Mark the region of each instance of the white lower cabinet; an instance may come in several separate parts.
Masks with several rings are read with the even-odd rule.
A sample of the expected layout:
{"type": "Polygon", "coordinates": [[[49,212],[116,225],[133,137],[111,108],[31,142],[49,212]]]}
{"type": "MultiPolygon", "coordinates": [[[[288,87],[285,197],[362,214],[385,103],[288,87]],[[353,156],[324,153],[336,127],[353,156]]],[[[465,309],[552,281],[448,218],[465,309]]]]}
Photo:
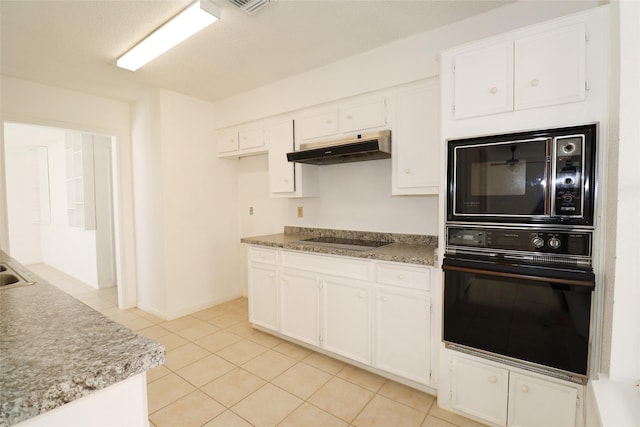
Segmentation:
{"type": "Polygon", "coordinates": [[[358,259],[341,256],[330,256],[252,246],[249,249],[249,299],[250,321],[254,324],[323,350],[422,385],[431,386],[431,320],[430,277],[432,268],[406,264],[358,259]]]}
{"type": "Polygon", "coordinates": [[[323,280],[321,286],[323,298],[323,325],[322,344],[325,349],[365,364],[371,364],[371,339],[370,335],[371,327],[371,286],[367,282],[362,283],[358,281],[330,277],[323,280]]]}
{"type": "Polygon", "coordinates": [[[463,413],[477,417],[499,425],[506,425],[507,417],[507,400],[509,380],[509,370],[487,365],[462,358],[454,358],[452,364],[451,393],[451,404],[452,408],[463,413]]]}
{"type": "Polygon", "coordinates": [[[510,380],[508,426],[560,426],[576,426],[576,413],[579,406],[578,392],[577,388],[539,379],[516,373],[510,373],[510,380]]]}
{"type": "Polygon", "coordinates": [[[319,318],[319,278],[317,274],[303,271],[288,269],[283,269],[281,280],[281,303],[280,307],[281,321],[281,328],[280,332],[300,341],[317,346],[320,344],[319,318]]]}
{"type": "Polygon", "coordinates": [[[451,406],[453,410],[500,426],[537,427],[573,427],[580,424],[577,420],[581,409],[582,386],[515,370],[510,368],[472,360],[467,357],[453,356],[451,367],[451,406]]]}
{"type": "Polygon", "coordinates": [[[278,284],[277,279],[277,268],[273,266],[254,263],[250,266],[249,273],[250,292],[251,298],[249,301],[249,315],[251,323],[275,330],[278,330],[278,317],[277,288],[278,284]],[[258,304],[254,303],[259,300],[258,304]]]}
{"type": "Polygon", "coordinates": [[[249,278],[249,319],[251,323],[273,330],[278,330],[278,275],[277,258],[278,254],[277,250],[264,248],[250,247],[248,252],[249,264],[248,276],[249,278]]]}
{"type": "Polygon", "coordinates": [[[430,317],[430,299],[427,293],[413,290],[385,286],[376,288],[375,337],[375,367],[423,384],[428,384],[430,379],[430,330],[431,326],[430,317]]]}

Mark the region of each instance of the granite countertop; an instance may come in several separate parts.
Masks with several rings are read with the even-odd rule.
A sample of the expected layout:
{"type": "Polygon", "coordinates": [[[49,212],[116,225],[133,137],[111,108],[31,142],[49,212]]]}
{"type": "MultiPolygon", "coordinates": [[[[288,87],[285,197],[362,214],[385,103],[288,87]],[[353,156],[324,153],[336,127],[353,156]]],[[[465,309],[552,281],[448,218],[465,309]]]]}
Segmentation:
{"type": "Polygon", "coordinates": [[[6,263],[27,280],[37,282],[32,285],[0,289],[0,426],[9,426],[39,415],[164,363],[165,350],[163,345],[148,339],[113,321],[33,274],[0,251],[0,262],[6,263]]]}
{"type": "Polygon", "coordinates": [[[437,245],[437,236],[355,231],[297,227],[286,226],[283,233],[242,238],[241,242],[249,244],[326,254],[347,256],[370,259],[434,266],[436,261],[435,252],[437,245]],[[314,237],[330,237],[363,240],[368,240],[387,243],[383,246],[366,250],[354,250],[305,244],[304,240],[314,237]]]}

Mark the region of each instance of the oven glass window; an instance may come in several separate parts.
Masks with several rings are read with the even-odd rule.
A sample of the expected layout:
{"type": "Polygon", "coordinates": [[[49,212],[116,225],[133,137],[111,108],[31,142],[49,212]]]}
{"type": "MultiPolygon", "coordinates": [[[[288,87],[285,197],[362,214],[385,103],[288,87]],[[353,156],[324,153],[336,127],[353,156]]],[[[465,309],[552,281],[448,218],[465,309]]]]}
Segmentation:
{"type": "Polygon", "coordinates": [[[461,146],[455,148],[455,212],[459,215],[544,215],[547,173],[547,148],[545,139],[527,141],[461,146]]]}
{"type": "Polygon", "coordinates": [[[559,285],[554,283],[501,277],[497,275],[455,271],[447,270],[445,274],[444,309],[444,339],[448,342],[584,375],[587,374],[589,330],[591,307],[591,288],[584,286],[559,285]]]}

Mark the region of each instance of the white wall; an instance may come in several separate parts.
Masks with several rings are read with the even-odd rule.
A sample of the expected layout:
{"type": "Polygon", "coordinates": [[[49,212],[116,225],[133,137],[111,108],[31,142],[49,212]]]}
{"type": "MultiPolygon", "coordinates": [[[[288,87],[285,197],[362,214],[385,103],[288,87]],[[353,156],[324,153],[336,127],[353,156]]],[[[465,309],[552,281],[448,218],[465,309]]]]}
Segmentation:
{"type": "Polygon", "coordinates": [[[640,301],[640,257],[637,246],[639,231],[638,221],[640,209],[640,170],[636,162],[640,155],[640,81],[638,77],[640,73],[640,3],[628,1],[616,2],[619,9],[620,33],[619,104],[619,135],[618,158],[616,235],[614,264],[615,272],[615,287],[613,291],[613,303],[610,367],[609,373],[612,380],[635,384],[640,380],[640,312],[637,307],[640,301]]]}
{"type": "Polygon", "coordinates": [[[135,229],[138,295],[138,307],[163,317],[167,310],[167,291],[164,228],[164,210],[162,186],[162,165],[160,131],[159,91],[153,91],[144,99],[138,101],[133,109],[131,138],[132,142],[134,200],[136,223],[135,229]]]}
{"type": "Polygon", "coordinates": [[[213,139],[212,104],[166,90],[157,90],[136,106],[133,125],[134,169],[140,298],[140,307],[168,319],[178,317],[239,296],[242,292],[238,264],[240,260],[237,209],[237,163],[216,159],[217,149],[213,139]]]}
{"type": "Polygon", "coordinates": [[[43,224],[40,228],[41,234],[42,258],[43,262],[68,274],[93,287],[98,287],[97,270],[96,235],[95,230],[86,230],[70,227],[68,222],[67,203],[67,184],[65,146],[65,141],[61,140],[48,146],[51,212],[51,220],[49,224],[43,224]]]}
{"type": "Polygon", "coordinates": [[[8,216],[11,226],[9,230],[9,239],[11,247],[11,255],[23,264],[42,263],[40,228],[34,210],[34,201],[39,199],[38,188],[35,179],[38,164],[34,148],[29,146],[13,147],[5,149],[6,160],[7,196],[7,204],[8,216]]]}
{"type": "MultiPolygon", "coordinates": [[[[130,108],[126,103],[30,82],[0,75],[0,84],[2,88],[0,95],[1,117],[3,121],[29,123],[115,136],[117,141],[116,163],[118,167],[118,186],[115,190],[119,197],[117,217],[118,221],[118,266],[119,302],[122,307],[131,307],[136,303],[134,222],[132,192],[130,126],[130,108]]],[[[8,233],[7,229],[6,200],[4,177],[4,158],[0,158],[0,242],[0,248],[7,250],[8,244],[6,237],[8,233]]],[[[3,136],[0,140],[0,157],[4,147],[3,136]]]]}

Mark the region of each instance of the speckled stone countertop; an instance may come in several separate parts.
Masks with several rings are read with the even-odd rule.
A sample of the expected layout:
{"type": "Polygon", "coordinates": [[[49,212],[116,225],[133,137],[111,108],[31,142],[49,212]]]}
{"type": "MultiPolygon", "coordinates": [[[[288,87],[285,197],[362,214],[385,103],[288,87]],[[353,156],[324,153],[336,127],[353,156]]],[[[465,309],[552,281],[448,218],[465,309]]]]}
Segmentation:
{"type": "Polygon", "coordinates": [[[310,228],[285,226],[284,233],[242,238],[241,242],[249,244],[304,251],[325,254],[338,255],[431,266],[435,265],[435,250],[437,246],[437,236],[371,232],[310,228]],[[330,237],[387,242],[384,246],[368,250],[353,250],[318,246],[304,243],[305,238],[320,237],[330,237]]]}
{"type": "Polygon", "coordinates": [[[9,426],[39,415],[164,363],[165,350],[163,345],[141,336],[108,318],[50,284],[42,280],[0,251],[0,261],[7,264],[29,281],[37,281],[32,285],[0,289],[0,426],[9,426]]]}

